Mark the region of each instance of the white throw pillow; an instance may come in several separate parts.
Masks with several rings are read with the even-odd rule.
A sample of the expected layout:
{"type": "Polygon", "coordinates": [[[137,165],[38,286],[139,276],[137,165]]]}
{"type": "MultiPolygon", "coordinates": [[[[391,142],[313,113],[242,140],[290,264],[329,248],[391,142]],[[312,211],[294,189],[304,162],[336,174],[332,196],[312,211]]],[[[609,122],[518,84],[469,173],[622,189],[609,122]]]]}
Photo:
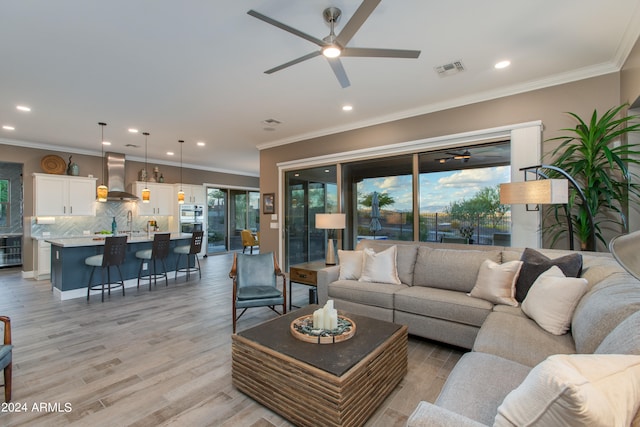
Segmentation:
{"type": "Polygon", "coordinates": [[[377,253],[371,248],[364,249],[364,260],[362,272],[359,281],[395,284],[401,284],[397,271],[397,247],[394,245],[383,251],[377,253]]]}
{"type": "Polygon", "coordinates": [[[338,250],[339,268],[339,280],[358,280],[361,276],[363,264],[363,251],[352,251],[338,250]]]}
{"type": "Polygon", "coordinates": [[[551,356],[533,368],[523,382],[506,396],[497,413],[494,426],[502,427],[507,426],[630,426],[640,406],[640,356],[611,354],[605,355],[584,354],[558,355],[551,356]]]}
{"type": "Polygon", "coordinates": [[[582,278],[566,278],[558,266],[554,266],[540,275],[533,284],[522,304],[522,311],[542,328],[555,335],[564,335],[569,329],[571,320],[575,309],[581,298],[587,290],[587,280],[582,278]]]}
{"type": "Polygon", "coordinates": [[[515,298],[515,285],[523,262],[518,260],[500,264],[488,259],[481,264],[474,288],[470,292],[471,296],[483,299],[491,302],[495,304],[502,304],[517,307],[518,303],[515,298]]]}

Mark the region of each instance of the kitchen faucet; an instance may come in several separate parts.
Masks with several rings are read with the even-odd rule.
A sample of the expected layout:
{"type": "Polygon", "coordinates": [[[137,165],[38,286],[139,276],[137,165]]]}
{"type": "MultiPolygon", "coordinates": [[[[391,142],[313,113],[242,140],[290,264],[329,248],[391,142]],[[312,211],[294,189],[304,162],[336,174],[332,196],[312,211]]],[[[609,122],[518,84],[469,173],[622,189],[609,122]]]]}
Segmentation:
{"type": "Polygon", "coordinates": [[[127,212],[127,222],[129,230],[129,235],[131,238],[132,234],[132,230],[133,218],[132,212],[133,211],[129,210],[127,212]]]}

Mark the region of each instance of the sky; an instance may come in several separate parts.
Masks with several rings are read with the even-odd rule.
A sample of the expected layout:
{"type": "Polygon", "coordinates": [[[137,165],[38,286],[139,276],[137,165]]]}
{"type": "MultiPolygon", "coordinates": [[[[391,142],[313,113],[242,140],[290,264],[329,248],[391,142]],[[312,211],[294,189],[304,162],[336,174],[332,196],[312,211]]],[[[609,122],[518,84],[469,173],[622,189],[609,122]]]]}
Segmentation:
{"type": "MultiPolygon", "coordinates": [[[[510,166],[501,166],[499,167],[461,170],[420,174],[420,213],[442,212],[454,201],[472,198],[477,192],[486,187],[493,187],[510,181],[510,166]]],[[[368,194],[374,191],[390,194],[396,202],[392,205],[384,207],[384,209],[398,211],[412,211],[412,194],[411,175],[364,179],[358,187],[359,194],[368,194]]]]}

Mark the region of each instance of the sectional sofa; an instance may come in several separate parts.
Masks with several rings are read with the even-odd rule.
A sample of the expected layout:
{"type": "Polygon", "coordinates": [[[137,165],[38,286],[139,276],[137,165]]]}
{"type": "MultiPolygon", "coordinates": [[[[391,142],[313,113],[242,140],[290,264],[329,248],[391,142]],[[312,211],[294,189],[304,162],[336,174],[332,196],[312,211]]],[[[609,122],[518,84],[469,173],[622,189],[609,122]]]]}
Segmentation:
{"type": "Polygon", "coordinates": [[[640,356],[640,282],[631,276],[608,253],[598,253],[524,249],[490,246],[363,240],[354,251],[339,251],[340,264],[318,272],[318,297],[320,305],[331,298],[338,309],[407,325],[411,334],[469,349],[453,369],[436,403],[421,402],[407,422],[411,426],[548,425],[629,425],[632,418],[640,426],[640,356]]]}

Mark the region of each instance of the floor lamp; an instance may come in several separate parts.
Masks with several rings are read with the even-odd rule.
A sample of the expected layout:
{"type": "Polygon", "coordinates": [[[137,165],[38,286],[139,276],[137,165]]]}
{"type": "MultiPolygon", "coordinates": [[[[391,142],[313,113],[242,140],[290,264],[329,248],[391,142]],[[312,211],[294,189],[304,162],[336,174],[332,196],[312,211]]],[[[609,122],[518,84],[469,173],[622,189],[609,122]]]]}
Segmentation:
{"type": "MultiPolygon", "coordinates": [[[[595,224],[593,214],[582,189],[572,176],[562,169],[552,165],[539,165],[522,168],[520,170],[525,172],[525,181],[502,184],[500,184],[500,204],[563,204],[567,218],[568,224],[569,245],[571,250],[574,250],[573,235],[573,227],[570,214],[568,207],[568,184],[571,183],[581,198],[586,209],[591,228],[591,242],[595,247],[595,224]],[[540,169],[546,169],[554,171],[563,176],[566,179],[551,179],[540,169]],[[527,180],[527,172],[536,174],[536,180],[527,180]]],[[[587,250],[596,250],[593,246],[587,250]]]]}
{"type": "Polygon", "coordinates": [[[316,225],[315,223],[315,228],[320,229],[327,229],[329,234],[326,253],[325,262],[326,265],[335,265],[336,263],[335,249],[333,239],[333,232],[338,229],[344,229],[346,225],[346,216],[342,213],[317,213],[315,217],[316,225]]]}
{"type": "Polygon", "coordinates": [[[611,240],[609,246],[610,251],[618,263],[634,277],[640,281],[640,231],[635,231],[635,232],[619,236],[611,240]]]}

